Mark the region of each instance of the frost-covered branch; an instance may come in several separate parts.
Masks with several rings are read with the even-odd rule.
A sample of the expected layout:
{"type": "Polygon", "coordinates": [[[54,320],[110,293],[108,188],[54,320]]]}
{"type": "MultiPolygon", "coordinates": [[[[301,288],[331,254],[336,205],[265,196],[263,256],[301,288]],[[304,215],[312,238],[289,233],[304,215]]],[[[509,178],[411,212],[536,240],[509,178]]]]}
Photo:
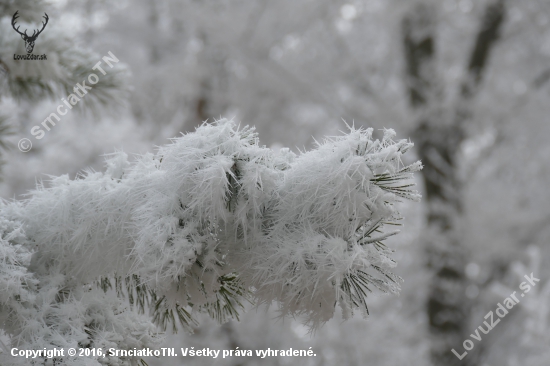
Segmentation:
{"type": "MultiPolygon", "coordinates": [[[[394,130],[386,130],[382,140],[372,140],[372,129],[351,131],[344,136],[327,139],[314,150],[297,155],[286,149],[276,152],[260,146],[252,128],[238,128],[232,121],[223,120],[212,125],[206,124],[160,148],[156,154],[145,154],[131,164],[123,152],[109,157],[105,173],[89,171],[72,181],[66,176],[53,178],[49,188],[39,187],[24,201],[4,203],[0,211],[0,316],[12,341],[33,349],[57,347],[114,347],[121,349],[147,346],[157,341],[152,321],[165,327],[177,321],[190,329],[196,313],[205,312],[222,321],[228,317],[236,317],[243,301],[249,300],[262,303],[278,302],[282,316],[302,315],[313,328],[330,319],[338,304],[347,318],[356,308],[367,314],[366,296],[375,289],[397,294],[401,279],[390,272],[395,265],[383,240],[395,231],[384,232],[385,224],[395,225],[401,216],[394,205],[402,198],[417,200],[419,196],[407,182],[422,166],[419,162],[403,167],[401,157],[413,144],[404,140],[394,141],[394,130]]],[[[106,358],[97,361],[115,365],[128,364],[129,360],[106,358]]],[[[84,359],[62,360],[74,366],[84,359]]]]}

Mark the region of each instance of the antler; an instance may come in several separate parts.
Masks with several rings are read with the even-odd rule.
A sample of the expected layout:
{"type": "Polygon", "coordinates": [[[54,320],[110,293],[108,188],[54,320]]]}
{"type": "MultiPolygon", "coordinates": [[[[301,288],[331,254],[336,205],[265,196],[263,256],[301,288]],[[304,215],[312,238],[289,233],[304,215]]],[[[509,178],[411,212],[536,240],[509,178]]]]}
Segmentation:
{"type": "Polygon", "coordinates": [[[41,22],[43,23],[43,26],[41,30],[36,33],[36,29],[34,32],[32,37],[37,37],[44,29],[48,23],[49,18],[46,12],[45,15],[43,18],[45,18],[45,22],[41,22]],[[36,34],[36,35],[34,34],[35,32],[36,34]]]}
{"type": "Polygon", "coordinates": [[[28,37],[25,30],[25,33],[21,33],[19,30],[20,26],[16,27],[18,28],[15,27],[16,21],[19,16],[18,15],[18,11],[15,11],[17,12],[13,15],[12,22],[12,26],[14,30],[18,33],[23,36],[23,35],[27,37],[28,37]]]}
{"type": "Polygon", "coordinates": [[[24,33],[23,33],[19,31],[20,26],[16,27],[15,28],[16,22],[16,21],[19,17],[18,12],[17,10],[12,19],[12,26],[15,31],[21,35],[26,37],[27,38],[32,39],[37,37],[44,29],[48,23],[49,18],[46,12],[44,17],[43,15],[43,18],[45,18],[45,22],[42,22],[43,26],[41,30],[34,30],[32,36],[28,36],[27,31],[26,29],[24,33]]]}

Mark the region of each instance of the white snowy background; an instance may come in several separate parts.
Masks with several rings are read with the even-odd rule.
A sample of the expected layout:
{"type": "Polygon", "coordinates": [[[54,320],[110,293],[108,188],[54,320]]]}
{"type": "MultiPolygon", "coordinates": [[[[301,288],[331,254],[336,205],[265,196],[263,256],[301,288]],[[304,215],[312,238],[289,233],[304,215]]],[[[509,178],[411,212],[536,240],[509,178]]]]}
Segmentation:
{"type": "MultiPolygon", "coordinates": [[[[50,23],[66,30],[83,45],[104,56],[111,50],[130,70],[131,93],[121,107],[102,107],[94,114],[71,111],[27,153],[20,152],[14,145],[58,106],[59,99],[32,104],[4,98],[0,108],[8,116],[15,135],[8,137],[13,144],[3,155],[1,198],[20,198],[40,180],[63,174],[73,177],[84,168],[103,170],[104,155],[121,150],[130,155],[151,151],[183,132],[193,131],[203,120],[213,121],[222,117],[257,127],[261,143],[276,150],[286,146],[297,152],[313,146],[314,140],[346,131],[346,124],[374,128],[379,139],[383,128],[395,128],[398,138],[415,138],[419,115],[409,104],[403,38],[403,20],[419,1],[387,0],[269,0],[140,0],[102,1],[52,1],[50,23]]],[[[472,331],[486,319],[482,317],[519,287],[523,275],[532,273],[542,281],[480,342],[475,345],[483,353],[478,365],[548,365],[550,358],[550,114],[550,2],[543,0],[507,0],[505,21],[487,63],[479,89],[468,105],[472,116],[465,122],[466,137],[459,144],[459,175],[463,182],[458,237],[469,258],[464,269],[470,283],[459,296],[472,303],[465,328],[472,331]]],[[[371,295],[367,320],[358,315],[344,322],[338,315],[311,335],[299,319],[277,319],[277,312],[260,307],[243,314],[240,320],[220,325],[206,317],[191,336],[183,330],[166,338],[165,346],[225,349],[314,349],[316,358],[149,359],[149,365],[429,365],[432,342],[428,325],[427,300],[434,274],[428,265],[425,247],[428,208],[425,201],[420,204],[405,202],[403,232],[387,242],[395,251],[396,273],[405,279],[400,295],[371,295]]],[[[486,5],[494,0],[424,0],[435,27],[436,60],[431,67],[440,95],[432,109],[449,110],[455,104],[486,5]]],[[[421,194],[424,189],[421,173],[416,173],[421,194]]],[[[461,341],[454,348],[464,352],[461,341]]]]}

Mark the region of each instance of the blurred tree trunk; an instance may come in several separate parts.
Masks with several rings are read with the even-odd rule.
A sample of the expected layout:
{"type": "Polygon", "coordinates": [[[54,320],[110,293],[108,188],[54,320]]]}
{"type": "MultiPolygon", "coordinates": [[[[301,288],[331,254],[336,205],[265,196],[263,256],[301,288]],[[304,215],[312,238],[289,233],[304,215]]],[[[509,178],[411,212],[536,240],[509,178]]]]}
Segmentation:
{"type": "MultiPolygon", "coordinates": [[[[238,336],[234,328],[234,322],[231,320],[221,326],[221,330],[225,337],[227,337],[227,341],[228,349],[234,350],[237,349],[243,349],[245,348],[240,346],[242,346],[239,341],[238,336]]],[[[243,366],[243,364],[239,362],[239,363],[234,364],[234,366],[243,366]]]]}
{"type": "Polygon", "coordinates": [[[431,359],[436,366],[469,365],[478,365],[483,352],[484,343],[477,343],[464,359],[460,360],[450,351],[454,348],[461,355],[464,351],[462,344],[471,332],[469,318],[470,302],[464,294],[468,283],[465,273],[468,257],[463,245],[459,227],[462,214],[463,184],[459,176],[459,148],[466,137],[464,123],[471,118],[471,102],[479,88],[490,54],[496,43],[504,18],[504,0],[499,0],[488,5],[481,20],[481,25],[470,57],[465,80],[462,84],[458,100],[451,111],[444,110],[440,84],[437,77],[435,52],[436,18],[433,8],[422,4],[415,7],[403,19],[403,41],[406,64],[406,75],[410,106],[420,114],[414,135],[418,153],[424,167],[422,174],[425,186],[425,201],[427,205],[427,222],[428,228],[425,242],[429,268],[434,274],[427,300],[427,309],[432,340],[431,359]]]}
{"type": "Polygon", "coordinates": [[[208,112],[209,106],[209,102],[208,97],[210,88],[207,81],[203,81],[200,88],[199,95],[195,103],[195,125],[199,125],[208,120],[210,116],[208,112]]]}
{"type": "MultiPolygon", "coordinates": [[[[149,0],[148,4],[149,12],[148,22],[152,34],[156,34],[159,30],[159,16],[158,3],[154,0],[149,0]]],[[[158,42],[152,42],[150,45],[150,60],[151,64],[155,64],[159,62],[161,58],[160,46],[159,46],[158,42]]]]}

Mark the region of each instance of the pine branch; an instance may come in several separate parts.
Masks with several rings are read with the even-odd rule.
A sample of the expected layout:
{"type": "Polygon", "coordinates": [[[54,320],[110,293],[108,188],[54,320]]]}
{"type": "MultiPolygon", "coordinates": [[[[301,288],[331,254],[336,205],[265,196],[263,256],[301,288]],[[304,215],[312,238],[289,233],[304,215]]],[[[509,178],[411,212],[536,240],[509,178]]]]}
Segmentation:
{"type": "Polygon", "coordinates": [[[404,167],[400,158],[412,145],[409,141],[393,141],[395,133],[389,129],[382,140],[372,140],[372,130],[350,130],[349,134],[327,139],[315,149],[298,156],[283,148],[278,154],[260,145],[252,127],[240,128],[230,121],[223,120],[213,124],[206,124],[160,148],[156,154],[147,154],[130,163],[122,152],[109,157],[105,173],[87,172],[74,181],[64,177],[53,178],[49,187],[40,186],[23,201],[7,203],[0,207],[1,248],[13,254],[15,248],[24,249],[28,260],[15,267],[11,262],[0,262],[0,273],[19,272],[0,280],[17,284],[17,291],[7,292],[7,311],[13,315],[5,330],[28,348],[60,347],[77,338],[84,344],[110,344],[120,349],[131,339],[132,348],[155,344],[154,328],[192,331],[199,313],[206,313],[220,322],[233,318],[238,320],[245,303],[278,303],[282,316],[302,316],[313,330],[332,317],[338,304],[346,317],[357,309],[368,315],[367,295],[374,290],[397,293],[401,279],[390,272],[396,264],[384,240],[398,232],[385,230],[385,225],[398,225],[400,215],[397,206],[402,198],[417,200],[419,196],[406,181],[422,166],[418,162],[404,167]],[[26,328],[30,317],[45,317],[32,331],[26,328]],[[80,310],[69,320],[64,314],[76,307],[80,310]]]}

